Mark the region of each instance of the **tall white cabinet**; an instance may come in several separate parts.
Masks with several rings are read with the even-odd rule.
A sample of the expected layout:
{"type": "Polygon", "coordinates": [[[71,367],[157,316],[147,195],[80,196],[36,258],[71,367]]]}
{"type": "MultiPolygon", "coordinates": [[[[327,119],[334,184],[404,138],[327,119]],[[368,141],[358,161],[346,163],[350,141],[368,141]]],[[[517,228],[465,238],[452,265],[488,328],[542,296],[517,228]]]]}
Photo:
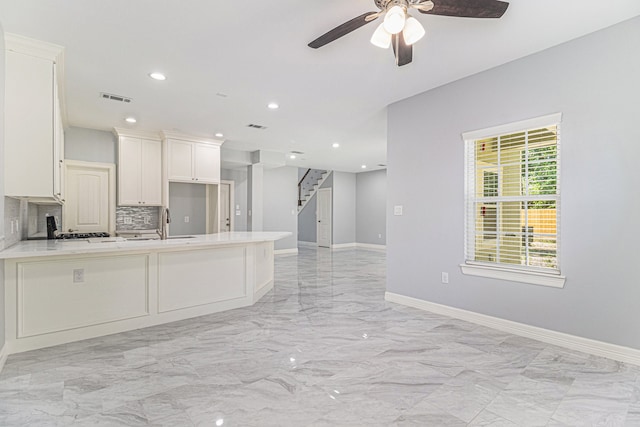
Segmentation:
{"type": "Polygon", "coordinates": [[[6,196],[29,198],[33,201],[62,203],[64,199],[63,190],[63,181],[64,135],[62,125],[62,111],[59,96],[62,92],[60,70],[62,70],[63,47],[7,33],[5,38],[6,60],[5,109],[5,157],[4,167],[6,196]]]}
{"type": "Polygon", "coordinates": [[[114,129],[118,139],[118,206],[162,206],[162,144],[159,138],[149,134],[120,129],[114,129]]]}

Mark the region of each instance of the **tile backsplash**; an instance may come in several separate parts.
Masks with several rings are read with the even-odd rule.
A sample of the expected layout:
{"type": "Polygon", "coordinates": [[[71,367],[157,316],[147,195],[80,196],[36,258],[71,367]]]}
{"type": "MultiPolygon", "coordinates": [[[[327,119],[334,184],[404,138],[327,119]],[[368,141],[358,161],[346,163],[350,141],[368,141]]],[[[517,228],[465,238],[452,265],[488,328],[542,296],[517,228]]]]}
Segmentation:
{"type": "MultiPolygon", "coordinates": [[[[4,225],[5,247],[8,247],[18,242],[22,239],[26,216],[22,210],[26,210],[26,202],[10,197],[4,197],[4,215],[5,221],[4,225]]],[[[26,229],[24,233],[26,237],[26,229]]]]}
{"type": "Polygon", "coordinates": [[[150,230],[158,228],[160,207],[155,207],[119,206],[116,210],[116,231],[133,230],[150,230]]]}

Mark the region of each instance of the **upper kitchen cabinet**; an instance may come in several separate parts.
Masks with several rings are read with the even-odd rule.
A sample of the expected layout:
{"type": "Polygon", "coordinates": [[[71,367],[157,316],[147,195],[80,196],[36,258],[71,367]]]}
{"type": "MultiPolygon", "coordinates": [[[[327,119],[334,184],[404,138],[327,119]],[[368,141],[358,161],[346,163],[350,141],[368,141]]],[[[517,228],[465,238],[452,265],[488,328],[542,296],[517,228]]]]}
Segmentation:
{"type": "Polygon", "coordinates": [[[156,136],[122,129],[114,129],[118,139],[118,206],[162,206],[162,147],[160,139],[156,136]]]}
{"type": "Polygon", "coordinates": [[[60,100],[64,92],[61,86],[63,65],[63,47],[11,34],[6,34],[5,41],[6,59],[5,110],[5,159],[4,164],[5,196],[28,198],[31,202],[60,203],[64,201],[63,190],[63,181],[64,136],[62,124],[63,110],[60,100]]]}
{"type": "Polygon", "coordinates": [[[166,143],[167,163],[167,173],[169,181],[209,184],[216,184],[220,182],[220,148],[222,141],[212,139],[196,138],[185,135],[167,132],[163,132],[164,139],[166,143]]]}

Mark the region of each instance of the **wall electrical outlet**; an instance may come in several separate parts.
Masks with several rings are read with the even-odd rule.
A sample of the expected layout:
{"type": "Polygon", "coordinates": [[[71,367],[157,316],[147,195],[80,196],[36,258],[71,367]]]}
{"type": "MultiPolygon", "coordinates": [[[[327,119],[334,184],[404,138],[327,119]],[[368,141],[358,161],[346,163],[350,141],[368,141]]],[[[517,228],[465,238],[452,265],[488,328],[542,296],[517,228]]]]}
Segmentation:
{"type": "Polygon", "coordinates": [[[394,215],[397,216],[402,216],[403,214],[403,206],[401,205],[398,205],[394,206],[394,215]]]}
{"type": "Polygon", "coordinates": [[[84,281],[84,269],[74,269],[73,272],[73,283],[83,283],[84,281]]]}
{"type": "Polygon", "coordinates": [[[124,224],[132,224],[132,218],[128,216],[125,216],[124,219],[124,224]]]}
{"type": "Polygon", "coordinates": [[[184,218],[184,222],[187,223],[189,223],[190,219],[189,216],[185,216],[184,218]]]}
{"type": "Polygon", "coordinates": [[[443,284],[448,284],[449,282],[449,276],[447,272],[442,272],[441,275],[441,280],[443,284]]]}
{"type": "Polygon", "coordinates": [[[144,219],[144,224],[150,224],[151,222],[151,217],[147,215],[145,217],[144,215],[143,221],[144,219]]]}
{"type": "Polygon", "coordinates": [[[378,238],[381,239],[382,238],[382,234],[378,234],[378,238]]]}

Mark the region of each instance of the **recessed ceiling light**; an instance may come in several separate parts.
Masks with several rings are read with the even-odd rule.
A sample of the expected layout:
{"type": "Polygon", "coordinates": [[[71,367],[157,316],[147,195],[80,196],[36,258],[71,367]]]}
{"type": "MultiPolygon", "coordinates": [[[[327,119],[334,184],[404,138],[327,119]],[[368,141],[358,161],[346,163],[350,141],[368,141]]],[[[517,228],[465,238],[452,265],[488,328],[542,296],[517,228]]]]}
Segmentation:
{"type": "Polygon", "coordinates": [[[272,102],[267,105],[268,108],[274,110],[279,108],[279,105],[277,103],[273,102],[272,102]]]}
{"type": "Polygon", "coordinates": [[[221,138],[224,136],[222,133],[219,132],[215,134],[216,137],[221,138]]]}
{"type": "Polygon", "coordinates": [[[154,73],[150,73],[149,76],[150,77],[155,80],[162,81],[166,80],[166,76],[164,74],[157,72],[152,72],[154,73]]]}
{"type": "Polygon", "coordinates": [[[339,148],[340,146],[340,144],[338,143],[333,143],[332,146],[334,148],[339,148]]]}
{"type": "Polygon", "coordinates": [[[366,169],[367,167],[367,166],[363,164],[362,166],[361,164],[361,168],[363,169],[366,169]]]}
{"type": "Polygon", "coordinates": [[[137,119],[133,117],[129,117],[125,118],[125,121],[129,123],[133,124],[137,122],[137,119]]]}
{"type": "Polygon", "coordinates": [[[290,154],[289,157],[291,159],[295,159],[296,157],[296,155],[294,154],[290,154]]]}

